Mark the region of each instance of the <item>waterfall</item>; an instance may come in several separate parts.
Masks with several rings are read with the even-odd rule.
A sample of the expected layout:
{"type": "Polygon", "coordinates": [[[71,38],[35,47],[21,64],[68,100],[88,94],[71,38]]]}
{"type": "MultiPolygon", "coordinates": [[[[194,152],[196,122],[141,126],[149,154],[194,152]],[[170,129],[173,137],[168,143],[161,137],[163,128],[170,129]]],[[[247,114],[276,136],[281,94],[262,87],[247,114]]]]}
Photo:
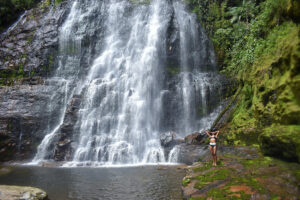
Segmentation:
{"type": "Polygon", "coordinates": [[[178,159],[178,155],[180,151],[179,147],[177,146],[175,146],[170,152],[168,158],[168,162],[171,163],[176,163],[178,159]]]}
{"type": "Polygon", "coordinates": [[[55,110],[56,119],[39,146],[38,151],[33,161],[36,162],[53,157],[53,146],[57,141],[59,130],[64,123],[64,117],[73,95],[81,95],[81,104],[78,113],[78,118],[74,126],[72,141],[72,158],[68,165],[86,162],[94,162],[104,165],[176,162],[179,149],[175,146],[169,155],[165,155],[164,150],[160,143],[160,134],[169,131],[175,131],[180,138],[192,132],[209,127],[216,116],[220,104],[218,89],[220,85],[217,80],[215,58],[212,46],[204,32],[197,22],[195,15],[189,12],[182,0],[75,0],[72,4],[69,14],[60,28],[59,41],[59,55],[57,59],[58,66],[54,76],[48,80],[49,84],[53,82],[61,84],[60,90],[54,91],[53,101],[49,108],[50,112],[55,110]],[[61,103],[58,109],[56,101],[61,103]]]}

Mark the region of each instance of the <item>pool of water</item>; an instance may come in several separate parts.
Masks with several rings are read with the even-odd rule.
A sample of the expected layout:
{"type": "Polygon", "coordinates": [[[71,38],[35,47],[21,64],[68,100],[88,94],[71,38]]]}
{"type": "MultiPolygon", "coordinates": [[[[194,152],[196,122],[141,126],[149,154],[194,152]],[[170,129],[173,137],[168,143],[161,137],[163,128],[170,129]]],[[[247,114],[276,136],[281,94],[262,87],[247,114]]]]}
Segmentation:
{"type": "Polygon", "coordinates": [[[164,200],[162,199],[171,200],[182,199],[180,187],[182,179],[185,174],[184,170],[177,166],[147,166],[115,168],[51,168],[27,166],[13,166],[10,173],[0,176],[0,184],[28,186],[39,187],[47,192],[51,200],[96,200],[100,199],[107,200],[115,200],[120,199],[129,200],[133,200],[137,199],[142,200],[164,200]]]}

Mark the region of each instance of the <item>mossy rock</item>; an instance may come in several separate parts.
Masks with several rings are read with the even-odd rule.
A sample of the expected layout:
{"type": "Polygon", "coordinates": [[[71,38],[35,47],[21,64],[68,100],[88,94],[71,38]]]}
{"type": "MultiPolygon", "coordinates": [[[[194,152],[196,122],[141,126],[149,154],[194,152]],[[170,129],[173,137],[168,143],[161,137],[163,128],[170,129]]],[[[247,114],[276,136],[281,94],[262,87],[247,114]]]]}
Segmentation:
{"type": "Polygon", "coordinates": [[[182,181],[182,186],[184,186],[184,187],[188,185],[190,183],[191,179],[189,178],[187,178],[182,181]]]}
{"type": "Polygon", "coordinates": [[[250,199],[254,197],[257,199],[297,199],[298,193],[298,188],[300,176],[299,165],[298,163],[293,163],[270,157],[265,156],[258,150],[260,149],[245,147],[232,147],[231,151],[219,152],[219,157],[223,161],[216,167],[207,168],[210,166],[208,162],[202,162],[194,164],[191,170],[187,171],[188,175],[187,177],[192,180],[190,184],[183,188],[183,195],[189,195],[190,199],[225,199],[223,200],[232,199],[250,199]],[[195,191],[190,195],[191,188],[195,191]]]}
{"type": "Polygon", "coordinates": [[[287,8],[287,12],[288,16],[289,16],[294,20],[299,22],[300,16],[300,11],[299,13],[300,7],[300,2],[297,0],[289,0],[289,3],[287,8]]]}
{"type": "Polygon", "coordinates": [[[260,147],[262,151],[264,154],[276,157],[283,158],[293,161],[297,161],[300,162],[300,126],[298,125],[291,125],[287,126],[274,126],[264,129],[262,134],[260,135],[259,139],[260,147]]]}
{"type": "Polygon", "coordinates": [[[16,186],[4,185],[0,185],[0,199],[18,200],[21,199],[43,200],[47,200],[48,198],[47,193],[44,191],[38,188],[22,186],[16,186]]]}

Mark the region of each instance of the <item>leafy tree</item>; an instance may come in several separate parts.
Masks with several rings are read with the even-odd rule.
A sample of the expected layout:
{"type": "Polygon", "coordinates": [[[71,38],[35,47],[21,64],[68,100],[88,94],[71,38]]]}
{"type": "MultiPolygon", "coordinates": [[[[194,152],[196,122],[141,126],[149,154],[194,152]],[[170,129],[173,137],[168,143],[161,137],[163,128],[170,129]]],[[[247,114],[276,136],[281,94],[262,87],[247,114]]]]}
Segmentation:
{"type": "Polygon", "coordinates": [[[238,21],[244,21],[248,24],[250,21],[250,19],[255,17],[256,13],[257,10],[255,6],[255,2],[253,1],[247,0],[249,1],[243,0],[241,5],[236,7],[233,7],[229,8],[228,15],[231,16],[232,16],[231,21],[233,23],[237,22],[238,21]]]}
{"type": "Polygon", "coordinates": [[[2,32],[3,31],[17,19],[21,13],[35,6],[41,0],[0,0],[0,32],[2,32]]]}

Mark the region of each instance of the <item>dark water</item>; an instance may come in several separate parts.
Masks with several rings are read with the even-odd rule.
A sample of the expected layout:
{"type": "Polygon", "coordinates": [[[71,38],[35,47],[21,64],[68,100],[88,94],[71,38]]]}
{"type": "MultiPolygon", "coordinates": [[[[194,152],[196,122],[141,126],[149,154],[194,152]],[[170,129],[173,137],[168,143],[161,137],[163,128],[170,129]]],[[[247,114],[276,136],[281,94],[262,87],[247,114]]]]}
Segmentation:
{"type": "Polygon", "coordinates": [[[8,174],[0,176],[0,184],[30,186],[39,187],[47,192],[51,200],[68,200],[72,199],[89,200],[96,200],[101,199],[106,200],[115,200],[120,199],[129,200],[133,199],[146,200],[181,199],[181,191],[180,189],[181,181],[184,175],[184,170],[176,168],[179,166],[164,166],[162,170],[155,166],[140,166],[142,167],[118,168],[54,168],[32,167],[13,167],[13,171],[8,174]]]}

